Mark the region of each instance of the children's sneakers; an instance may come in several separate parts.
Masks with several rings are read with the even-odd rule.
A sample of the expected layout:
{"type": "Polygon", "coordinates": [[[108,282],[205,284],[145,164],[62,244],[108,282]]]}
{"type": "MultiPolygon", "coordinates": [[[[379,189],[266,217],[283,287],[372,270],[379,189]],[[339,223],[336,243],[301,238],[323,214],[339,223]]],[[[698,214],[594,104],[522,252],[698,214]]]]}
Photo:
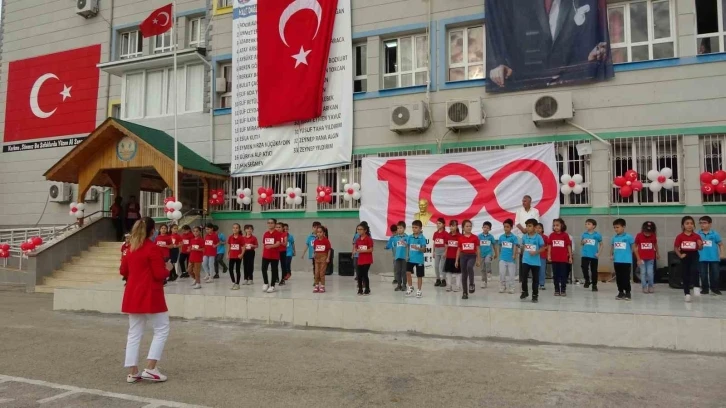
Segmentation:
{"type": "Polygon", "coordinates": [[[505,293],[506,291],[506,287],[502,286],[501,288],[500,286],[499,293],[505,293]]]}
{"type": "Polygon", "coordinates": [[[319,293],[319,286],[317,285],[315,285],[313,291],[313,293],[319,293]]]}
{"type": "Polygon", "coordinates": [[[263,292],[267,292],[269,287],[269,285],[267,284],[263,284],[262,289],[263,292]]]}
{"type": "Polygon", "coordinates": [[[510,294],[514,294],[515,292],[514,288],[510,288],[508,292],[510,294]]]}
{"type": "Polygon", "coordinates": [[[324,293],[326,292],[325,287],[326,286],[321,285],[319,289],[319,293],[324,293]]]}
{"type": "Polygon", "coordinates": [[[437,279],[434,285],[436,287],[440,287],[441,285],[441,280],[439,279],[437,279]]]}
{"type": "Polygon", "coordinates": [[[127,379],[127,383],[132,384],[142,380],[141,373],[137,373],[135,374],[128,374],[127,379]]]}
{"type": "Polygon", "coordinates": [[[450,286],[446,286],[446,292],[452,292],[453,289],[451,285],[450,286]]]}
{"type": "Polygon", "coordinates": [[[422,292],[421,290],[417,290],[416,295],[417,298],[421,298],[422,296],[422,292]]]}
{"type": "Polygon", "coordinates": [[[408,298],[409,297],[413,294],[413,289],[412,287],[408,287],[405,294],[408,298]]]}
{"type": "Polygon", "coordinates": [[[155,382],[163,382],[167,381],[167,376],[164,375],[159,372],[158,368],[156,368],[152,370],[150,369],[146,369],[142,372],[141,377],[144,380],[155,382]]]}

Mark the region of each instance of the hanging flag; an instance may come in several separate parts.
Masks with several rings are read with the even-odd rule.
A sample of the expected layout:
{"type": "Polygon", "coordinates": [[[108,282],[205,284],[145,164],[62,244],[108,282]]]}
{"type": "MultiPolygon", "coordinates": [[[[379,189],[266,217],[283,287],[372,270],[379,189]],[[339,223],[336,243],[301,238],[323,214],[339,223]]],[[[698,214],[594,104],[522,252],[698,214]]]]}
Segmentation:
{"type": "Polygon", "coordinates": [[[296,121],[308,120],[322,116],[322,98],[334,23],[336,12],[337,0],[267,0],[259,2],[257,6],[258,18],[257,30],[258,52],[258,122],[260,127],[268,127],[296,121]]]}
{"type": "Polygon", "coordinates": [[[170,3],[152,12],[140,25],[140,30],[144,38],[150,37],[162,34],[168,31],[172,28],[173,21],[172,14],[172,4],[170,3]]]}

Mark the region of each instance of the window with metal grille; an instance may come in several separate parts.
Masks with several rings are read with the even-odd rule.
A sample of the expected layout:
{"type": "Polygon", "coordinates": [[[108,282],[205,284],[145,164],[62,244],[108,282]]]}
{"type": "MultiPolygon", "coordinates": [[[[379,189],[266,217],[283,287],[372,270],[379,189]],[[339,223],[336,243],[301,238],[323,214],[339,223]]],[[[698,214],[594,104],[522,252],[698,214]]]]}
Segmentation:
{"type": "Polygon", "coordinates": [[[623,176],[630,169],[634,170],[639,174],[639,179],[643,184],[642,191],[633,193],[629,198],[621,197],[619,193],[620,188],[612,184],[612,202],[618,204],[646,204],[669,203],[676,204],[683,203],[684,197],[681,191],[680,180],[682,149],[682,137],[678,135],[671,135],[667,136],[660,136],[633,138],[620,138],[611,140],[612,150],[611,160],[612,166],[612,178],[623,176]],[[666,166],[672,170],[672,179],[675,185],[671,190],[663,188],[655,194],[649,189],[650,183],[647,174],[650,170],[659,171],[666,166]]]}
{"type": "MultiPolygon", "coordinates": [[[[699,138],[700,146],[701,166],[700,171],[714,173],[720,170],[726,170],[724,166],[724,154],[726,151],[726,135],[721,134],[719,135],[704,135],[699,138]]],[[[702,199],[703,203],[722,203],[726,202],[726,195],[715,192],[711,195],[702,194],[702,199]]]]}
{"type": "Polygon", "coordinates": [[[360,200],[354,200],[346,201],[344,198],[346,192],[343,187],[347,184],[361,183],[362,158],[366,155],[353,155],[351,164],[346,166],[330,169],[318,170],[318,185],[331,187],[332,191],[332,203],[318,203],[318,210],[337,210],[356,209],[360,207],[360,200]]]}
{"type": "Polygon", "coordinates": [[[251,199],[256,201],[256,193],[252,187],[252,177],[233,177],[224,182],[225,202],[222,206],[217,207],[217,210],[224,211],[240,211],[247,212],[251,211],[252,204],[248,205],[241,205],[237,203],[238,194],[236,193],[238,189],[250,188],[252,194],[251,199]]]}
{"type": "Polygon", "coordinates": [[[409,156],[426,155],[430,154],[430,151],[425,149],[418,149],[416,150],[406,150],[391,152],[378,153],[378,157],[392,157],[409,156]]]}
{"type": "Polygon", "coordinates": [[[444,152],[447,154],[452,153],[462,153],[477,152],[486,151],[501,150],[505,149],[505,145],[492,145],[488,146],[482,146],[464,147],[460,147],[446,148],[444,152]]]}
{"type": "Polygon", "coordinates": [[[232,7],[233,5],[233,0],[218,0],[218,8],[232,7]]]}
{"type": "MultiPolygon", "coordinates": [[[[262,177],[262,187],[273,189],[273,202],[262,207],[262,211],[298,210],[303,210],[306,208],[307,176],[307,172],[294,172],[284,174],[266,175],[262,177]],[[302,192],[303,203],[299,205],[290,205],[285,202],[285,192],[287,188],[300,188],[302,192]]],[[[253,190],[254,200],[257,200],[258,196],[256,191],[253,190]]]]}
{"type": "MultiPolygon", "coordinates": [[[[563,174],[567,174],[571,176],[578,174],[582,176],[583,180],[583,192],[579,194],[572,193],[567,195],[560,193],[560,204],[567,207],[580,206],[591,206],[591,195],[590,182],[591,176],[590,159],[590,155],[581,156],[578,151],[577,146],[583,144],[589,144],[589,140],[575,140],[573,141],[555,142],[556,161],[558,173],[557,175],[559,185],[559,180],[563,174]]],[[[536,143],[524,144],[525,147],[549,144],[549,142],[536,143]]]]}

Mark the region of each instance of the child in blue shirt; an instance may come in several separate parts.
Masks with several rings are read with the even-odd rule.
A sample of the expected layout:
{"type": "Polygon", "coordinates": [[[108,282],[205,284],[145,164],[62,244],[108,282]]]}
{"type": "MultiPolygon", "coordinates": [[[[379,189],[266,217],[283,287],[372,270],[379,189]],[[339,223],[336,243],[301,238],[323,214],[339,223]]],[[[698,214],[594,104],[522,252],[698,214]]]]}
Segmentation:
{"type": "Polygon", "coordinates": [[[227,239],[224,233],[220,232],[218,225],[213,225],[213,231],[218,234],[219,242],[217,248],[217,252],[214,264],[215,274],[214,278],[216,279],[219,278],[219,266],[221,265],[223,269],[223,273],[227,273],[228,268],[224,261],[226,246],[227,239]]]}
{"type": "MultiPolygon", "coordinates": [[[[301,259],[304,259],[307,253],[309,259],[311,263],[313,275],[315,271],[314,256],[314,247],[313,243],[317,238],[317,230],[322,224],[316,220],[312,225],[312,231],[306,239],[306,251],[302,254],[301,259]]],[[[316,285],[314,281],[314,286],[316,285]]]]}
{"type": "Polygon", "coordinates": [[[532,303],[538,303],[539,277],[539,269],[541,266],[541,254],[546,248],[544,240],[541,235],[536,232],[536,226],[539,222],[535,219],[530,219],[525,222],[527,232],[522,238],[523,257],[522,258],[522,267],[520,271],[520,279],[522,286],[522,292],[520,299],[525,299],[529,296],[528,287],[528,277],[531,272],[532,278],[532,303]]]}
{"type": "Polygon", "coordinates": [[[291,263],[294,256],[296,255],[295,240],[293,235],[289,233],[289,225],[285,223],[283,227],[284,232],[287,233],[287,245],[285,255],[286,255],[285,266],[286,267],[285,271],[284,280],[289,280],[291,276],[291,263]]]}
{"type": "Polygon", "coordinates": [[[615,234],[612,238],[611,243],[611,259],[613,260],[618,290],[617,300],[622,300],[631,301],[631,285],[630,278],[633,255],[637,255],[636,247],[634,245],[634,239],[631,234],[625,233],[626,221],[620,217],[613,222],[613,226],[615,234]]]}
{"type": "Polygon", "coordinates": [[[480,249],[480,254],[483,261],[481,270],[482,276],[482,283],[481,288],[486,288],[488,283],[488,275],[490,275],[492,270],[492,262],[496,257],[497,240],[490,232],[492,225],[489,221],[485,221],[482,226],[482,233],[478,235],[480,243],[479,247],[480,249]]]}
{"type": "Polygon", "coordinates": [[[519,259],[519,241],[516,235],[512,234],[513,220],[507,219],[503,222],[504,234],[499,237],[497,241],[499,260],[499,272],[500,288],[499,293],[503,293],[508,290],[509,294],[514,294],[514,284],[516,273],[516,266],[515,259],[519,259]]]}
{"type": "Polygon", "coordinates": [[[413,234],[407,237],[407,252],[408,258],[406,271],[408,289],[407,287],[406,296],[411,296],[413,292],[412,276],[415,271],[417,279],[417,288],[416,297],[422,297],[422,285],[424,274],[424,256],[427,246],[427,241],[422,232],[423,223],[419,220],[415,220],[412,224],[412,228],[413,234]]]}
{"type": "Polygon", "coordinates": [[[407,241],[408,237],[405,233],[405,229],[406,227],[405,222],[401,221],[397,223],[397,229],[396,233],[388,242],[385,249],[392,249],[394,253],[394,278],[397,285],[394,291],[402,291],[406,273],[407,261],[407,251],[408,243],[407,241]]]}
{"type": "Polygon", "coordinates": [[[592,284],[592,291],[597,293],[598,271],[598,259],[602,249],[602,237],[600,233],[596,231],[597,225],[597,221],[593,219],[587,219],[585,223],[586,231],[582,233],[581,238],[582,251],[581,260],[581,268],[585,281],[584,288],[589,288],[592,284]]]}
{"type": "Polygon", "coordinates": [[[391,236],[388,241],[385,247],[386,249],[390,249],[392,253],[393,264],[394,278],[392,284],[396,285],[398,282],[395,276],[396,263],[395,252],[395,248],[394,241],[397,234],[397,225],[393,224],[388,228],[390,228],[391,236]]]}
{"type": "Polygon", "coordinates": [[[720,235],[715,231],[711,229],[712,219],[710,216],[704,216],[699,219],[701,229],[698,233],[703,241],[703,246],[699,253],[699,270],[700,268],[702,294],[708,294],[709,292],[714,295],[720,295],[722,294],[719,288],[720,283],[719,276],[720,259],[723,258],[723,244],[720,235]]]}

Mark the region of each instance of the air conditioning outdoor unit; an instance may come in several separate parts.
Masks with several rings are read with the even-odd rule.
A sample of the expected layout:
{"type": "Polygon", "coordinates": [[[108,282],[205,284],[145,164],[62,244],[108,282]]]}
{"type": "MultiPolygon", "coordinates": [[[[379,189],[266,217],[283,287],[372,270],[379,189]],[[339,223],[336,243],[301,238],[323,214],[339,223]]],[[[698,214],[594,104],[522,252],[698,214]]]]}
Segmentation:
{"type": "Polygon", "coordinates": [[[532,119],[536,125],[549,122],[564,121],[573,118],[574,113],[571,93],[558,93],[539,96],[534,102],[532,109],[532,119]]]}
{"type": "Polygon", "coordinates": [[[52,202],[62,203],[66,203],[71,201],[72,193],[73,190],[70,184],[66,183],[58,182],[52,182],[49,188],[49,201],[52,202]]]}
{"type": "Polygon", "coordinates": [[[90,188],[89,188],[85,196],[84,201],[85,202],[97,202],[99,198],[99,191],[96,187],[92,187],[90,188]]]}
{"type": "Polygon", "coordinates": [[[482,110],[482,105],[480,97],[475,99],[447,101],[446,106],[446,127],[453,130],[458,130],[468,128],[473,128],[478,129],[481,125],[485,123],[485,115],[482,110]]]}
{"type": "Polygon", "coordinates": [[[223,78],[216,78],[215,83],[215,91],[218,93],[225,93],[226,89],[226,78],[222,77],[223,78]]]}
{"type": "Polygon", "coordinates": [[[93,17],[97,15],[99,10],[98,0],[76,0],[76,14],[77,14],[87,19],[93,17]]]}
{"type": "Polygon", "coordinates": [[[399,133],[407,131],[422,131],[428,128],[430,124],[430,118],[426,102],[420,101],[415,103],[393,106],[390,109],[390,113],[389,126],[390,130],[399,133]]]}

